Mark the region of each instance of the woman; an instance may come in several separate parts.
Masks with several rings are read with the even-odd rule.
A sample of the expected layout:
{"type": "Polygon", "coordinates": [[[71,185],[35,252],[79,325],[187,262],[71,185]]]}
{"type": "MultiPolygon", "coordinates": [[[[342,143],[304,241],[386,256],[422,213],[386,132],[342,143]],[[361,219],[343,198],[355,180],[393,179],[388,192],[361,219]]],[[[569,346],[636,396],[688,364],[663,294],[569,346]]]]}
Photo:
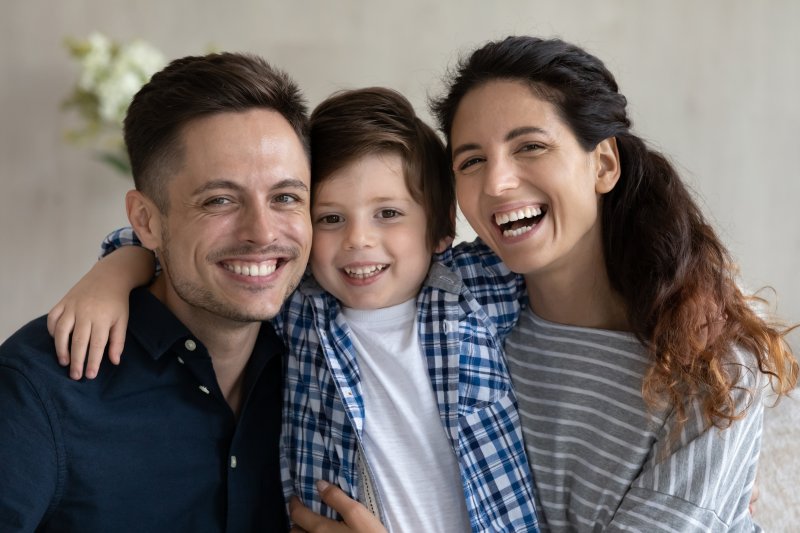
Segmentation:
{"type": "Polygon", "coordinates": [[[512,270],[524,276],[530,303],[505,346],[520,406],[543,524],[552,531],[613,529],[693,531],[754,530],[748,505],[755,480],[761,434],[764,387],[769,380],[776,394],[785,394],[796,384],[798,367],[781,331],[761,318],[737,286],[731,258],[668,161],[631,132],[625,98],[601,60],[566,42],[528,37],[512,37],[482,46],[459,64],[450,79],[447,93],[432,106],[451,153],[459,204],[472,227],[512,270]]]}

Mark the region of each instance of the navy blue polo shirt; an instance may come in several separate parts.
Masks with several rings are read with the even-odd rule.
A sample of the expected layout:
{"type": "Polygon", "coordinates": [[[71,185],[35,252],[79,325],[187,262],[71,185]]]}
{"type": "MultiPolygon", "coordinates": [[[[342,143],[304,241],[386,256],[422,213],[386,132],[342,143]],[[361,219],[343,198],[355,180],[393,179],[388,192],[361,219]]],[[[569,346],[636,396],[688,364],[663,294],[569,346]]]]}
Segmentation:
{"type": "Polygon", "coordinates": [[[136,289],[131,295],[130,321],[122,361],[118,367],[104,361],[96,380],[71,381],[66,370],[57,364],[53,339],[47,334],[45,317],[30,322],[0,346],[0,531],[85,531],[89,532],[164,531],[218,532],[283,531],[288,529],[280,479],[279,456],[283,345],[270,324],[263,324],[245,374],[241,414],[237,420],[218,387],[211,360],[204,346],[148,289],[136,289]]]}

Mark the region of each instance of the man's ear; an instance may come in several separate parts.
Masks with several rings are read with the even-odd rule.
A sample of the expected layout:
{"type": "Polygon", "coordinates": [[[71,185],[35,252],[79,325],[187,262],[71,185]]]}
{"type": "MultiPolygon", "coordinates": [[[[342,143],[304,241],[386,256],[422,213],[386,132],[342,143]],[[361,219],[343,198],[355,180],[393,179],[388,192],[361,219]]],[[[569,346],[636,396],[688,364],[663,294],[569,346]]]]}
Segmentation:
{"type": "Polygon", "coordinates": [[[132,227],[145,248],[155,251],[161,247],[162,225],[164,216],[152,200],[137,190],[130,190],[126,195],[125,200],[128,217],[132,227]]]}
{"type": "Polygon", "coordinates": [[[597,172],[595,188],[597,194],[603,194],[607,193],[613,189],[619,179],[621,170],[619,154],[615,137],[610,137],[600,142],[595,148],[593,152],[597,165],[597,172]]]}

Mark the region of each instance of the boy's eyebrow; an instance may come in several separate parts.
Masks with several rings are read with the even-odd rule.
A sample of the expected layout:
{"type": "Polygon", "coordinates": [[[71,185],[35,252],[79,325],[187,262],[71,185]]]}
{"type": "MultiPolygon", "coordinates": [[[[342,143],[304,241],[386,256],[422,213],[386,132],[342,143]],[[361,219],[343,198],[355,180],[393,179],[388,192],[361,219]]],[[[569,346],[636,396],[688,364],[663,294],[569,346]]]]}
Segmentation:
{"type": "MultiPolygon", "coordinates": [[[[373,197],[368,199],[368,203],[412,203],[416,201],[411,197],[382,196],[380,197],[373,197]]],[[[348,203],[348,199],[337,200],[329,200],[325,201],[317,200],[313,201],[315,206],[336,206],[348,203]]]]}
{"type": "MultiPolygon", "coordinates": [[[[504,142],[510,141],[517,137],[532,133],[538,133],[548,135],[548,134],[544,129],[533,126],[526,126],[524,127],[514,128],[505,135],[504,142]]],[[[454,149],[451,157],[454,159],[460,154],[467,151],[479,149],[481,147],[476,143],[467,143],[461,145],[454,149]]]]}

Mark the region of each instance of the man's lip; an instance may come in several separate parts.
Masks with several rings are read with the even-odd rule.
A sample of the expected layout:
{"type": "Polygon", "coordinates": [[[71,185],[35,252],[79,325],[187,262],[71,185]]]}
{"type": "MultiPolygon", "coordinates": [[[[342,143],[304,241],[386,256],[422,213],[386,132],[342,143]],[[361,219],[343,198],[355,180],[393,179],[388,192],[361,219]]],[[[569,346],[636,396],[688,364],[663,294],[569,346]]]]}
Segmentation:
{"type": "Polygon", "coordinates": [[[234,258],[218,261],[223,269],[234,274],[249,277],[266,277],[272,274],[285,263],[285,259],[279,258],[261,258],[257,259],[253,258],[234,258]]]}

